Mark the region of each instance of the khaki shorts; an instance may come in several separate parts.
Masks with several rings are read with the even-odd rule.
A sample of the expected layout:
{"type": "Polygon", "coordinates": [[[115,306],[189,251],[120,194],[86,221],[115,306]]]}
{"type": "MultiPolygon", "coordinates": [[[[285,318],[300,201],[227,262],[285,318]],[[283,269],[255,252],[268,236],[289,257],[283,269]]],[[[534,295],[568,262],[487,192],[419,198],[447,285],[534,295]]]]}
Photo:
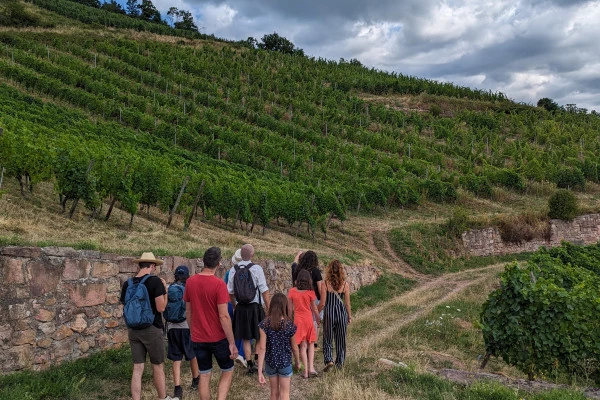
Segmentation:
{"type": "Polygon", "coordinates": [[[140,330],[128,329],[128,336],[132,353],[132,359],[134,364],[145,363],[147,354],[149,355],[151,363],[156,365],[164,363],[165,355],[165,349],[164,338],[162,330],[154,326],[152,326],[140,330]]]}

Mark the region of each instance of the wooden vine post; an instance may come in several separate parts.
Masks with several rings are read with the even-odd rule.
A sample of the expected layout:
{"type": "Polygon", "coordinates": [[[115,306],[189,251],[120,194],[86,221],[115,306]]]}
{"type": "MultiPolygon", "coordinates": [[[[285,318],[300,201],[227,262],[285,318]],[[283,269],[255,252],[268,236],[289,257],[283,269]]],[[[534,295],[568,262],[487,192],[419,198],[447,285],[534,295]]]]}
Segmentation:
{"type": "Polygon", "coordinates": [[[190,225],[193,218],[194,213],[197,208],[199,202],[205,185],[205,180],[203,180],[200,186],[189,216],[184,226],[184,231],[187,231],[190,225]]]}
{"type": "Polygon", "coordinates": [[[175,203],[170,212],[168,220],[166,227],[169,228],[171,224],[172,220],[172,219],[179,204],[188,182],[190,178],[189,176],[186,176],[183,183],[178,196],[175,203]]]}

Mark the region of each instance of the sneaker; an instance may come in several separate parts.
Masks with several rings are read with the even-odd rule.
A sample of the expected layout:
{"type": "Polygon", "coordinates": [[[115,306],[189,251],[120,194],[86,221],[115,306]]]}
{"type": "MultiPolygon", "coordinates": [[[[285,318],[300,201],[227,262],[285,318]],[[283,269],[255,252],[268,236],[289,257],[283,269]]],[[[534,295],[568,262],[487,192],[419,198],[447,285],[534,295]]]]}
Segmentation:
{"type": "Polygon", "coordinates": [[[247,363],[244,357],[240,355],[238,355],[238,356],[234,361],[245,368],[247,368],[247,363]]]}
{"type": "Polygon", "coordinates": [[[258,372],[258,368],[256,364],[252,361],[248,361],[250,362],[247,362],[247,374],[250,375],[254,374],[258,372]]]}
{"type": "Polygon", "coordinates": [[[181,386],[175,386],[174,391],[174,398],[178,398],[180,400],[183,398],[183,390],[181,386]]]}
{"type": "Polygon", "coordinates": [[[190,388],[193,390],[197,390],[198,389],[199,381],[199,376],[195,378],[193,378],[190,388]]]}

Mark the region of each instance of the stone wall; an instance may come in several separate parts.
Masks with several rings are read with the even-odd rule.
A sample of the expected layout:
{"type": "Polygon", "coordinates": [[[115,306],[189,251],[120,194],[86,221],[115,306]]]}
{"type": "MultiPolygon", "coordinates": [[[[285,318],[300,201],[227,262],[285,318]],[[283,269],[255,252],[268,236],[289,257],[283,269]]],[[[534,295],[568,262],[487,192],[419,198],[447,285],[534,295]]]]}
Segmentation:
{"type": "Polygon", "coordinates": [[[590,214],[577,217],[571,222],[559,220],[550,220],[551,234],[549,240],[541,239],[535,239],[530,241],[519,243],[508,243],[502,241],[498,228],[494,227],[476,230],[467,231],[462,234],[463,245],[468,253],[475,256],[501,255],[535,251],[542,247],[552,247],[559,246],[561,242],[565,241],[577,244],[594,244],[600,242],[600,214],[590,214]]]}
{"type": "MultiPolygon", "coordinates": [[[[127,332],[122,315],[122,307],[119,303],[120,289],[123,281],[137,272],[137,265],[131,262],[133,258],[87,250],[76,251],[70,248],[5,247],[0,249],[0,372],[5,373],[23,369],[40,370],[64,361],[84,357],[94,352],[119,346],[127,342],[127,332]]],[[[291,271],[288,264],[271,260],[253,260],[263,267],[271,293],[286,292],[291,285],[291,271]]],[[[189,259],[171,256],[163,258],[165,262],[156,272],[169,283],[174,280],[173,271],[179,265],[188,265],[192,274],[199,272],[203,267],[201,259],[189,259]]],[[[375,267],[346,267],[352,290],[374,282],[381,272],[375,267]]],[[[221,277],[230,266],[230,261],[225,261],[216,274],[221,277]]]]}

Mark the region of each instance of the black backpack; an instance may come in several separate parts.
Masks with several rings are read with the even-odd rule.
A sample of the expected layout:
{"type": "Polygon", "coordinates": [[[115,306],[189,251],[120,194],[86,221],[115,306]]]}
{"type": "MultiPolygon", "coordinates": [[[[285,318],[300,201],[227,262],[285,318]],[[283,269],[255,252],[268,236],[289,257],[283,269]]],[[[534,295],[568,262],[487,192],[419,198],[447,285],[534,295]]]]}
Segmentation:
{"type": "Polygon", "coordinates": [[[239,304],[250,304],[253,300],[258,289],[255,284],[250,269],[254,264],[250,263],[243,267],[236,264],[234,267],[235,271],[233,285],[235,298],[239,304]]]}

